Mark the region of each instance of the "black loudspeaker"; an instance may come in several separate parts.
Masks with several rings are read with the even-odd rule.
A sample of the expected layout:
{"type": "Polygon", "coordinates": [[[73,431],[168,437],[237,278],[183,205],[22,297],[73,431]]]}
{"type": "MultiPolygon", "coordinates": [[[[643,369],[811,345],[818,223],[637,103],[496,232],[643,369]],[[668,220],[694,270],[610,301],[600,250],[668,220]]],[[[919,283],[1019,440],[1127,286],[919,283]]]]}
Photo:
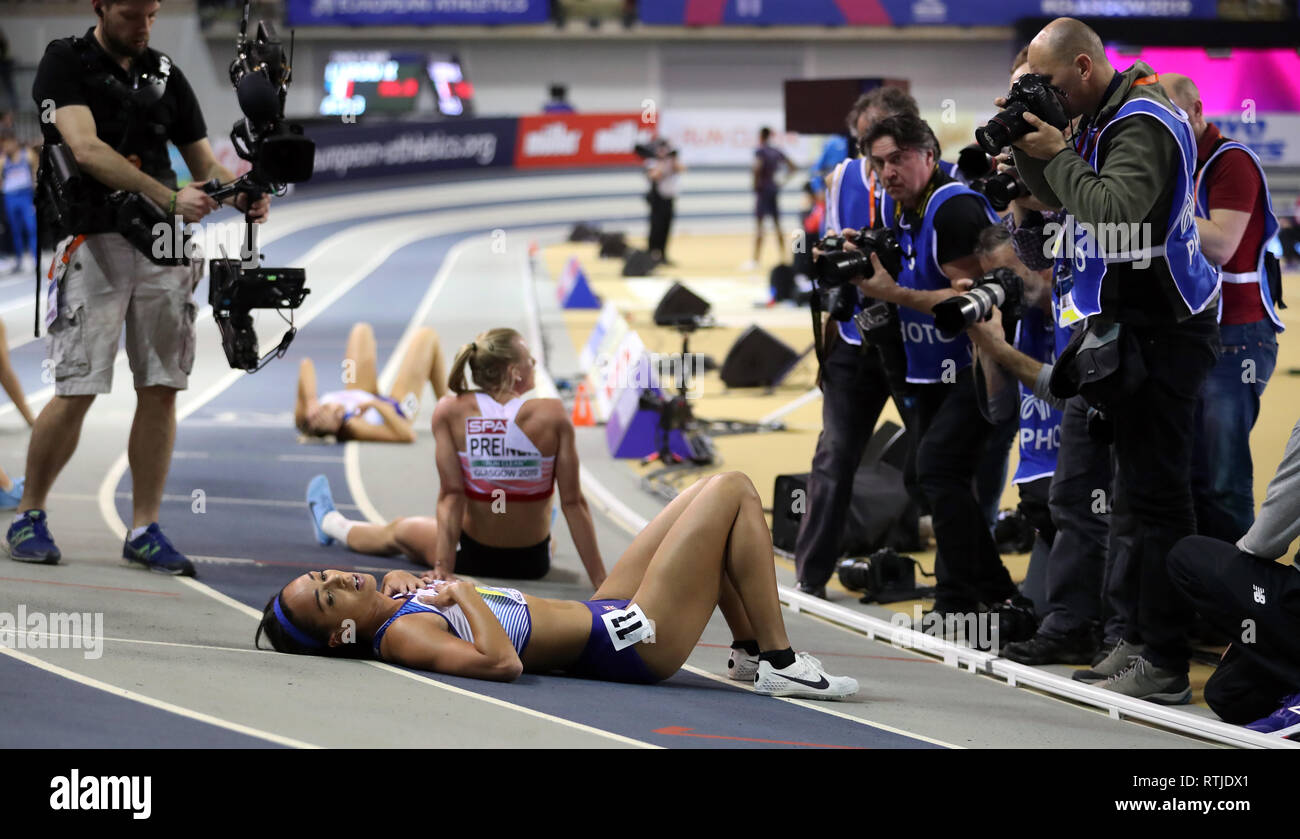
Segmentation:
{"type": "MultiPolygon", "coordinates": [[[[875,433],[866,447],[863,459],[853,479],[852,499],[843,527],[842,555],[865,556],[885,546],[900,551],[912,551],[920,549],[917,527],[918,512],[903,483],[902,470],[907,452],[907,438],[900,426],[886,421],[875,433]]],[[[773,498],[773,544],[783,550],[793,553],[802,516],[809,511],[807,491],[808,473],[776,476],[773,498]]]]}
{"type": "Polygon", "coordinates": [[[906,431],[894,422],[886,420],[875,432],[865,448],[862,463],[866,465],[878,462],[887,463],[901,472],[905,466],[909,441],[906,431]]]}
{"type": "Polygon", "coordinates": [[[600,241],[602,235],[598,226],[588,222],[578,222],[573,228],[569,236],[568,242],[596,242],[600,241]]]}
{"type": "Polygon", "coordinates": [[[723,382],[728,388],[753,387],[769,387],[779,382],[800,357],[796,351],[757,325],[751,325],[736,341],[728,352],[722,365],[720,375],[723,382]]]}
{"type": "Polygon", "coordinates": [[[802,516],[807,510],[807,483],[810,473],[778,475],[775,480],[773,502],[773,545],[782,550],[793,553],[802,516]]]}
{"type": "Polygon", "coordinates": [[[648,251],[630,250],[625,257],[625,262],[622,272],[622,276],[629,277],[642,277],[650,275],[658,264],[651,256],[648,251]]]}
{"type": "Polygon", "coordinates": [[[711,305],[679,282],[674,282],[657,305],[653,315],[654,323],[659,326],[673,326],[683,323],[691,323],[707,315],[711,309],[711,305]]]}
{"type": "Polygon", "coordinates": [[[624,234],[619,232],[600,233],[598,239],[600,246],[599,257],[604,258],[622,258],[626,255],[628,248],[624,234]]]}
{"type": "Polygon", "coordinates": [[[774,267],[770,274],[769,284],[772,291],[772,298],[774,302],[779,302],[794,299],[796,291],[795,272],[792,266],[782,264],[774,267]]]}

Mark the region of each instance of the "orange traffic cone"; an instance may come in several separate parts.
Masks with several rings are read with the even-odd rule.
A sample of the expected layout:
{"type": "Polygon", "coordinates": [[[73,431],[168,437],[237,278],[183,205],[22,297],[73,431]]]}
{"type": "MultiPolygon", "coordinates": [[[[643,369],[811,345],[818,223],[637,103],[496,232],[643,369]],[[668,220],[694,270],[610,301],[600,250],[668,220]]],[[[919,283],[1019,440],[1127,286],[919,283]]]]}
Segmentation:
{"type": "Polygon", "coordinates": [[[579,386],[573,409],[572,422],[575,427],[595,426],[596,424],[587,390],[587,385],[584,381],[579,386]]]}

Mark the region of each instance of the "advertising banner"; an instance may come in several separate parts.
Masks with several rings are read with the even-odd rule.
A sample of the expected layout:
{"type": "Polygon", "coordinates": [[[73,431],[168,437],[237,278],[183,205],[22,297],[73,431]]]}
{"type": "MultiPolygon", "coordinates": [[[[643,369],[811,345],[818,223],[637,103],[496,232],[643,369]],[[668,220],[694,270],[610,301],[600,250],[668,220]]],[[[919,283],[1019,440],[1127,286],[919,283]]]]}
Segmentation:
{"type": "Polygon", "coordinates": [[[547,22],[550,16],[550,0],[286,0],[286,18],[289,26],[366,26],[539,24],[547,22]]]}
{"type": "Polygon", "coordinates": [[[656,123],[652,114],[623,113],[619,114],[557,114],[520,117],[515,152],[516,168],[581,167],[615,165],[639,165],[642,161],[633,150],[637,144],[650,142],[656,134],[656,123]]]}
{"type": "Polygon", "coordinates": [[[449,122],[384,122],[371,125],[342,123],[324,128],[315,125],[306,133],[316,143],[315,166],[312,182],[455,169],[477,169],[511,166],[513,159],[517,119],[477,119],[449,122]]]}

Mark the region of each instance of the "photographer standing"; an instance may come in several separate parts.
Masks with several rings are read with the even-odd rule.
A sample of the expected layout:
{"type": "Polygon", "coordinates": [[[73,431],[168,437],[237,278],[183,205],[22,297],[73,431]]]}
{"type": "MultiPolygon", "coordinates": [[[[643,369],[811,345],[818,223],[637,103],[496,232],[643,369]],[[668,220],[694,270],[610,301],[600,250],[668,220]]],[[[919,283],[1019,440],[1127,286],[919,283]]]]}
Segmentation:
{"type": "Polygon", "coordinates": [[[870,250],[871,276],[855,281],[863,294],[898,305],[907,362],[907,381],[913,385],[916,399],[914,434],[917,484],[930,503],[937,546],[935,614],[983,612],[1019,595],[1001,559],[971,484],[995,429],[980,414],[972,381],[970,342],[964,332],[950,339],[938,332],[931,311],[935,304],[957,294],[955,281],[981,275],[975,251],[981,231],[998,219],[984,198],[944,173],[938,166],[937,142],[929,126],[913,114],[900,114],[879,121],[865,134],[863,145],[890,201],[884,221],[898,241],[902,254],[885,254],[890,261],[901,258],[897,279],[883,266],[878,247],[870,250]]]}
{"type": "Polygon", "coordinates": [[[648,246],[649,253],[656,263],[671,266],[671,262],[667,259],[666,250],[674,214],[674,204],[677,193],[677,175],[685,170],[676,151],[667,140],[660,138],[653,146],[655,155],[645,161],[645,170],[651,186],[647,195],[650,207],[648,246]]]}
{"type": "MultiPolygon", "coordinates": [[[[842,320],[829,317],[822,337],[825,347],[819,384],[822,390],[822,425],[808,481],[808,505],[796,538],[795,557],[799,590],[823,597],[844,543],[844,527],[852,495],[853,479],[880,414],[892,391],[901,417],[909,413],[900,401],[904,384],[901,338],[896,322],[881,329],[866,341],[852,319],[842,320]],[[890,359],[898,369],[897,382],[890,386],[890,359]]],[[[866,158],[851,158],[839,164],[828,178],[824,233],[879,226],[880,186],[866,158]]],[[[899,87],[879,87],[858,98],[846,119],[855,137],[863,137],[874,123],[893,114],[908,113],[918,117],[915,100],[899,87]]],[[[848,284],[838,287],[837,294],[851,294],[855,299],[854,314],[863,308],[855,287],[848,284]]]]}
{"type": "MultiPolygon", "coordinates": [[[[49,528],[44,502],[55,479],[75,451],[84,418],[96,395],[110,392],[115,357],[125,323],[127,353],[138,399],[127,448],[133,484],[133,526],[123,545],[123,558],[156,572],[192,576],[195,568],[160,531],[157,520],[174,441],[176,391],[186,388],[194,359],[196,305],[191,298],[202,274],[203,259],[172,267],[157,264],[118,231],[118,208],[124,195],[139,195],[187,223],[199,222],[219,205],[194,183],[178,191],[168,158],[167,141],[175,143],[197,181],[234,178],[213,156],[198,101],[181,71],[168,57],[147,45],[160,4],[159,0],[92,0],[98,23],[82,36],[51,41],[38,68],[32,92],[39,109],[53,103],[53,120],[42,124],[48,154],[54,144],[65,144],[81,171],[82,188],[77,203],[67,213],[73,227],[59,232],[70,237],[58,249],[51,278],[56,285],[49,321],[49,352],[54,363],[55,395],[38,416],[29,445],[24,496],[6,538],[10,556],[17,561],[52,564],[61,558],[49,528]]],[[[241,194],[233,203],[257,222],[267,217],[269,197],[251,201],[241,194]]]]}
{"type": "Polygon", "coordinates": [[[1171,584],[1165,560],[1176,541],[1196,530],[1190,483],[1196,398],[1219,353],[1215,312],[1220,276],[1202,255],[1192,214],[1196,145],[1185,115],[1172,104],[1149,66],[1138,62],[1121,74],[1110,65],[1096,32],[1077,20],[1061,17],[1042,29],[1029,45],[1029,69],[1059,91],[1066,117],[1083,116],[1072,140],[1031,112],[1024,113],[1030,132],[1013,141],[1018,170],[1037,199],[1068,212],[1058,259],[1071,267],[1068,283],[1060,286],[1062,323],[1087,318],[1086,335],[1103,346],[1101,362],[1074,364],[1068,350],[1054,368],[1053,392],[1082,391],[1109,420],[1115,463],[1112,529],[1123,520],[1132,536],[1130,550],[1117,560],[1107,586],[1122,598],[1125,640],[1094,671],[1113,676],[1100,685],[1108,690],[1161,703],[1180,703],[1189,700],[1187,632],[1193,617],[1189,602],[1171,584]]]}
{"type": "Polygon", "coordinates": [[[1271,282],[1282,282],[1277,262],[1265,247],[1281,226],[1274,215],[1262,165],[1250,149],[1223,136],[1217,127],[1206,122],[1198,89],[1190,77],[1164,73],[1160,79],[1173,101],[1186,112],[1197,141],[1196,222],[1204,255],[1224,270],[1219,327],[1223,355],[1205,383],[1197,412],[1197,441],[1193,463],[1193,486],[1198,534],[1232,543],[1243,536],[1254,521],[1253,469],[1249,438],[1259,413],[1261,396],[1276,366],[1278,350],[1277,335],[1285,328],[1276,310],[1271,282]]]}

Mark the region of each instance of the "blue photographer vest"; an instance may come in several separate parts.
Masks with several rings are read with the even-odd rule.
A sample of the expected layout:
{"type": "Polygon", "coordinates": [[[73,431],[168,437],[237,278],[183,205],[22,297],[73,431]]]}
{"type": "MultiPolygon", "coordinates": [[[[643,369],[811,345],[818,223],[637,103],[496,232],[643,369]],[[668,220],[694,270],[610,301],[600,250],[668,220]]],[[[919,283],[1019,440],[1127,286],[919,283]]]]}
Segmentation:
{"type": "MultiPolygon", "coordinates": [[[[866,157],[843,161],[833,174],[828,198],[823,231],[832,230],[841,231],[846,228],[874,227],[878,218],[876,193],[878,189],[877,179],[866,157]]],[[[838,322],[838,328],[842,339],[853,345],[861,345],[862,339],[854,320],[838,322]]],[[[855,314],[862,310],[860,294],[855,290],[855,314]]]]}
{"type": "MultiPolygon", "coordinates": [[[[901,215],[892,222],[905,258],[902,271],[897,279],[900,286],[926,291],[952,288],[950,280],[942,271],[937,258],[937,243],[934,225],[935,214],[947,200],[960,195],[971,195],[981,199],[991,224],[997,222],[997,216],[982,196],[958,182],[950,182],[937,188],[929,197],[918,230],[907,226],[901,215]]],[[[970,341],[965,331],[950,339],[943,337],[934,325],[934,316],[900,305],[898,309],[908,364],[906,380],[913,383],[933,383],[943,381],[945,362],[952,361],[956,366],[948,365],[954,372],[963,369],[971,363],[970,341]]]]}
{"type": "MultiPolygon", "coordinates": [[[[1054,473],[1060,444],[1062,413],[1034,394],[1022,381],[1019,385],[1020,415],[1018,438],[1019,462],[1012,483],[1024,483],[1050,476],[1054,473]]],[[[1064,345],[1061,335],[1068,344],[1069,330],[1048,322],[1048,317],[1038,306],[1025,309],[1017,326],[1014,345],[1017,350],[1043,363],[1053,363],[1064,345]]]]}
{"type": "MultiPolygon", "coordinates": [[[[878,202],[879,208],[877,217],[887,220],[895,218],[895,205],[893,200],[883,188],[877,188],[879,198],[878,202]]],[[[964,181],[960,180],[957,164],[939,160],[937,164],[940,170],[947,176],[955,180],[960,184],[964,185],[964,181]]]]}
{"type": "Polygon", "coordinates": [[[1267,244],[1278,232],[1280,225],[1272,210],[1271,197],[1262,165],[1252,150],[1239,142],[1229,140],[1220,144],[1196,175],[1196,215],[1202,218],[1209,219],[1208,198],[1208,180],[1203,177],[1217,157],[1231,149],[1240,149],[1248,154],[1259,173],[1265,196],[1265,231],[1256,260],[1256,271],[1239,274],[1222,272],[1223,283],[1254,284],[1258,286],[1263,305],[1277,333],[1284,331],[1285,327],[1277,313],[1265,272],[1265,256],[1267,252],[1267,244]]]}
{"type": "Polygon", "coordinates": [[[1175,168],[1175,199],[1167,225],[1164,246],[1153,246],[1138,252],[1103,253],[1102,246],[1133,239],[1131,232],[1121,236],[1104,236],[1110,241],[1099,244],[1092,232],[1069,216],[1065,219],[1062,236],[1058,238],[1057,260],[1071,262],[1068,278],[1060,269],[1055,273],[1060,286],[1061,324],[1065,325],[1101,312],[1101,290],[1109,262],[1134,262],[1146,259],[1165,259],[1180,296],[1192,315],[1203,311],[1215,297],[1219,289],[1220,273],[1202,254],[1194,218],[1193,177],[1196,165],[1196,142],[1183,111],[1174,111],[1153,100],[1139,98],[1126,101],[1108,122],[1100,128],[1091,127],[1079,139],[1076,149],[1094,170],[1098,170],[1098,150],[1105,132],[1124,119],[1140,115],[1154,117],[1171,132],[1178,144],[1181,154],[1181,165],[1175,168]]]}

